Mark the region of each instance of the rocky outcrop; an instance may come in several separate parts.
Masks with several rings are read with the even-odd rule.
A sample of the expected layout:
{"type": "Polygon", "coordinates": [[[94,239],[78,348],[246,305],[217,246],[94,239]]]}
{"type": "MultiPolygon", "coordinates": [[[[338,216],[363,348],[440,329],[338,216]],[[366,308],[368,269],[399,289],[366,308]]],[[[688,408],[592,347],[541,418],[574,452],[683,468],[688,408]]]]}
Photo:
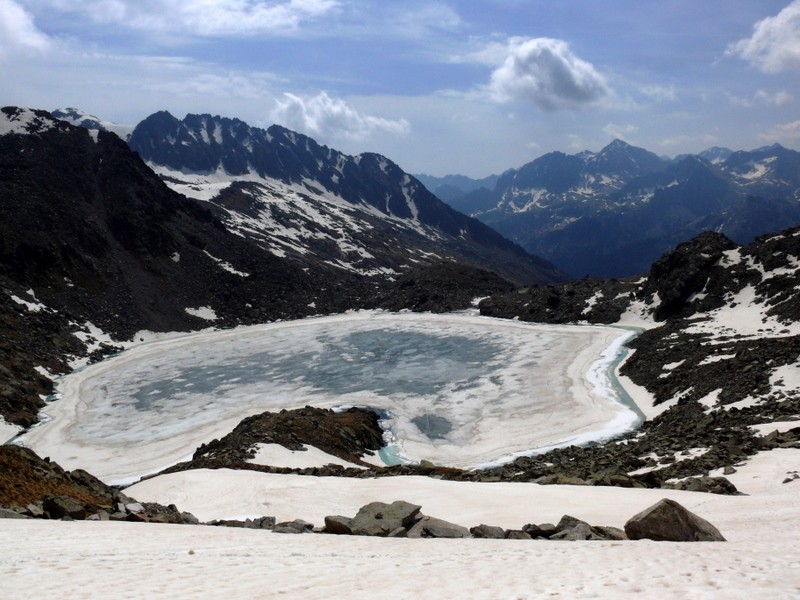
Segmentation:
{"type": "Polygon", "coordinates": [[[197,449],[190,464],[183,464],[182,468],[206,468],[235,467],[252,458],[257,444],[279,444],[291,450],[303,450],[306,445],[311,445],[327,453],[357,465],[369,465],[361,460],[366,456],[370,456],[383,446],[383,431],[379,423],[379,417],[375,412],[357,407],[341,412],[307,406],[301,409],[283,410],[277,413],[267,412],[245,418],[231,433],[222,438],[203,445],[197,449]]]}
{"type": "Polygon", "coordinates": [[[444,313],[471,308],[475,299],[512,291],[515,287],[512,283],[489,271],[454,263],[445,263],[412,270],[400,276],[376,301],[376,307],[391,310],[409,309],[416,312],[444,313]]]}
{"type": "Polygon", "coordinates": [[[197,519],[189,513],[181,512],[173,505],[165,506],[154,503],[140,503],[127,496],[116,487],[108,486],[84,470],[67,471],[47,458],[43,459],[29,449],[14,445],[2,445],[0,449],[0,508],[21,515],[37,518],[79,520],[107,520],[147,522],[197,524],[197,519]]]}
{"type": "Polygon", "coordinates": [[[726,541],[718,529],[704,519],[686,509],[675,501],[668,499],[664,499],[631,518],[625,525],[625,531],[629,538],[634,540],[645,539],[660,541],[687,542],[692,541],[726,541]]]}

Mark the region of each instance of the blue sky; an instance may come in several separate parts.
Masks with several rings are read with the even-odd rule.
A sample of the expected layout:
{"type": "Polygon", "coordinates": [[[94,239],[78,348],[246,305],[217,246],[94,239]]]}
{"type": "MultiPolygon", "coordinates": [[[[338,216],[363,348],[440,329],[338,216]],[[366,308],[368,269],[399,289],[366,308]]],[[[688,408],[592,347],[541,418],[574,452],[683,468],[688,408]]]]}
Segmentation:
{"type": "Polygon", "coordinates": [[[426,0],[0,0],[0,103],[50,109],[72,106],[116,123],[134,124],[156,110],[166,109],[180,118],[189,112],[237,117],[259,127],[278,122],[347,153],[374,151],[387,155],[407,171],[440,175],[459,172],[477,178],[519,166],[548,151],[598,150],[616,137],[666,155],[700,151],[715,144],[745,150],[776,142],[800,149],[800,0],[426,0]]]}

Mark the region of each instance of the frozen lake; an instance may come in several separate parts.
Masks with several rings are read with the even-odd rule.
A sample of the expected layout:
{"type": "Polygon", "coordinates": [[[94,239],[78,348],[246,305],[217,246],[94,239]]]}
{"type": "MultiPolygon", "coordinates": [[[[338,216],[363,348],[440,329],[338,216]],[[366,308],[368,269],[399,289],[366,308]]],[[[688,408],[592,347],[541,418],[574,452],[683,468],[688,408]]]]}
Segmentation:
{"type": "Polygon", "coordinates": [[[627,332],[605,327],[545,326],[459,315],[386,314],[369,312],[205,333],[141,345],[65,378],[58,388],[63,397],[46,408],[52,420],[25,435],[23,443],[71,468],[80,466],[110,482],[136,477],[186,458],[201,444],[228,433],[243,417],[265,411],[306,406],[366,405],[387,412],[397,452],[403,459],[464,467],[487,463],[536,448],[587,441],[621,432],[637,423],[636,413],[620,404],[607,370],[627,332]]]}

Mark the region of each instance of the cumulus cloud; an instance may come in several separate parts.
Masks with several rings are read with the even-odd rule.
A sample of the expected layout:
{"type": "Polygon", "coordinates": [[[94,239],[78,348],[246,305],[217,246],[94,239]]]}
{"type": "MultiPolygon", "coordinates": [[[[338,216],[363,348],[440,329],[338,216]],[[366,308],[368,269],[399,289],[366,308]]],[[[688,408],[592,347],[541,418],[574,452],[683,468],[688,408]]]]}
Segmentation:
{"type": "Polygon", "coordinates": [[[285,0],[281,1],[247,0],[184,0],[177,2],[170,0],[47,0],[54,9],[83,15],[97,23],[112,24],[153,33],[167,33],[203,36],[254,35],[259,33],[284,34],[296,32],[304,23],[324,15],[339,6],[339,0],[285,0]]]}
{"type": "MultiPolygon", "coordinates": [[[[554,111],[564,109],[580,109],[591,105],[609,95],[611,91],[606,79],[589,63],[576,56],[565,41],[551,38],[512,38],[507,44],[503,61],[492,73],[488,89],[491,99],[502,103],[514,101],[528,102],[545,111],[554,111]]],[[[485,61],[497,56],[498,46],[494,45],[477,57],[485,61]]]]}
{"type": "Polygon", "coordinates": [[[749,62],[763,71],[770,73],[775,73],[792,68],[800,68],[800,0],[794,0],[776,15],[762,20],[755,24],[752,36],[738,41],[727,48],[726,55],[736,55],[749,62]]]}
{"type": "Polygon", "coordinates": [[[321,140],[328,140],[342,137],[353,140],[362,140],[376,133],[387,133],[397,135],[406,135],[411,127],[406,119],[392,120],[361,113],[340,99],[332,98],[324,91],[313,97],[303,97],[285,92],[283,99],[277,100],[275,108],[270,115],[272,120],[289,128],[300,131],[321,140]]]}
{"type": "Polygon", "coordinates": [[[770,130],[759,135],[759,138],[767,142],[777,142],[786,145],[792,145],[800,143],[800,120],[776,125],[770,130]]]}
{"type": "Polygon", "coordinates": [[[31,15],[21,6],[13,0],[0,0],[0,56],[21,51],[30,51],[39,52],[47,50],[52,43],[49,37],[37,28],[31,15]]]}

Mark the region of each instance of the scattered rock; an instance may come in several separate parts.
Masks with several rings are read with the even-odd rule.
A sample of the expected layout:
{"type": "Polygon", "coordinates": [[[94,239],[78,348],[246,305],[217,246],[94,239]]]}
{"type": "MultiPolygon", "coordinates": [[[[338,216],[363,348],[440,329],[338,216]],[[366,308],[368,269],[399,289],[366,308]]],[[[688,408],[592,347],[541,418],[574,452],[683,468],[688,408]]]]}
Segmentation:
{"type": "Polygon", "coordinates": [[[407,531],[407,537],[412,538],[464,538],[470,536],[470,531],[465,527],[458,525],[439,519],[427,516],[423,516],[407,531]]]}
{"type": "Polygon", "coordinates": [[[648,539],[659,541],[673,541],[677,542],[696,541],[725,541],[725,539],[716,527],[671,499],[663,499],[656,504],[635,515],[625,525],[625,532],[631,540],[648,539]]]}
{"type": "Polygon", "coordinates": [[[361,508],[351,522],[350,527],[354,535],[381,536],[385,537],[398,528],[402,527],[408,529],[416,520],[422,507],[403,501],[396,501],[391,504],[376,502],[369,504],[361,508]]]}
{"type": "Polygon", "coordinates": [[[341,535],[352,535],[351,523],[351,519],[343,516],[325,516],[325,527],[324,531],[327,533],[341,535]]]}
{"type": "Polygon", "coordinates": [[[533,538],[529,534],[524,531],[520,530],[507,530],[504,535],[505,540],[506,539],[526,540],[530,540],[533,538]]]}
{"type": "Polygon", "coordinates": [[[71,498],[66,496],[46,496],[43,502],[43,510],[50,519],[63,519],[65,516],[75,520],[85,520],[87,516],[87,512],[85,507],[71,498]]]}
{"type": "Polygon", "coordinates": [[[499,527],[482,524],[470,529],[472,536],[476,538],[499,539],[504,539],[505,535],[505,529],[499,527]]]}
{"type": "Polygon", "coordinates": [[[0,507],[0,519],[24,519],[29,518],[28,516],[12,510],[0,507]]]}
{"type": "Polygon", "coordinates": [[[311,533],[314,529],[312,524],[300,519],[289,522],[283,522],[276,524],[272,530],[274,533],[293,534],[311,533]]]}
{"type": "Polygon", "coordinates": [[[527,524],[521,528],[533,538],[543,538],[548,539],[553,535],[559,531],[556,525],[549,523],[545,523],[541,524],[527,524]]]}

